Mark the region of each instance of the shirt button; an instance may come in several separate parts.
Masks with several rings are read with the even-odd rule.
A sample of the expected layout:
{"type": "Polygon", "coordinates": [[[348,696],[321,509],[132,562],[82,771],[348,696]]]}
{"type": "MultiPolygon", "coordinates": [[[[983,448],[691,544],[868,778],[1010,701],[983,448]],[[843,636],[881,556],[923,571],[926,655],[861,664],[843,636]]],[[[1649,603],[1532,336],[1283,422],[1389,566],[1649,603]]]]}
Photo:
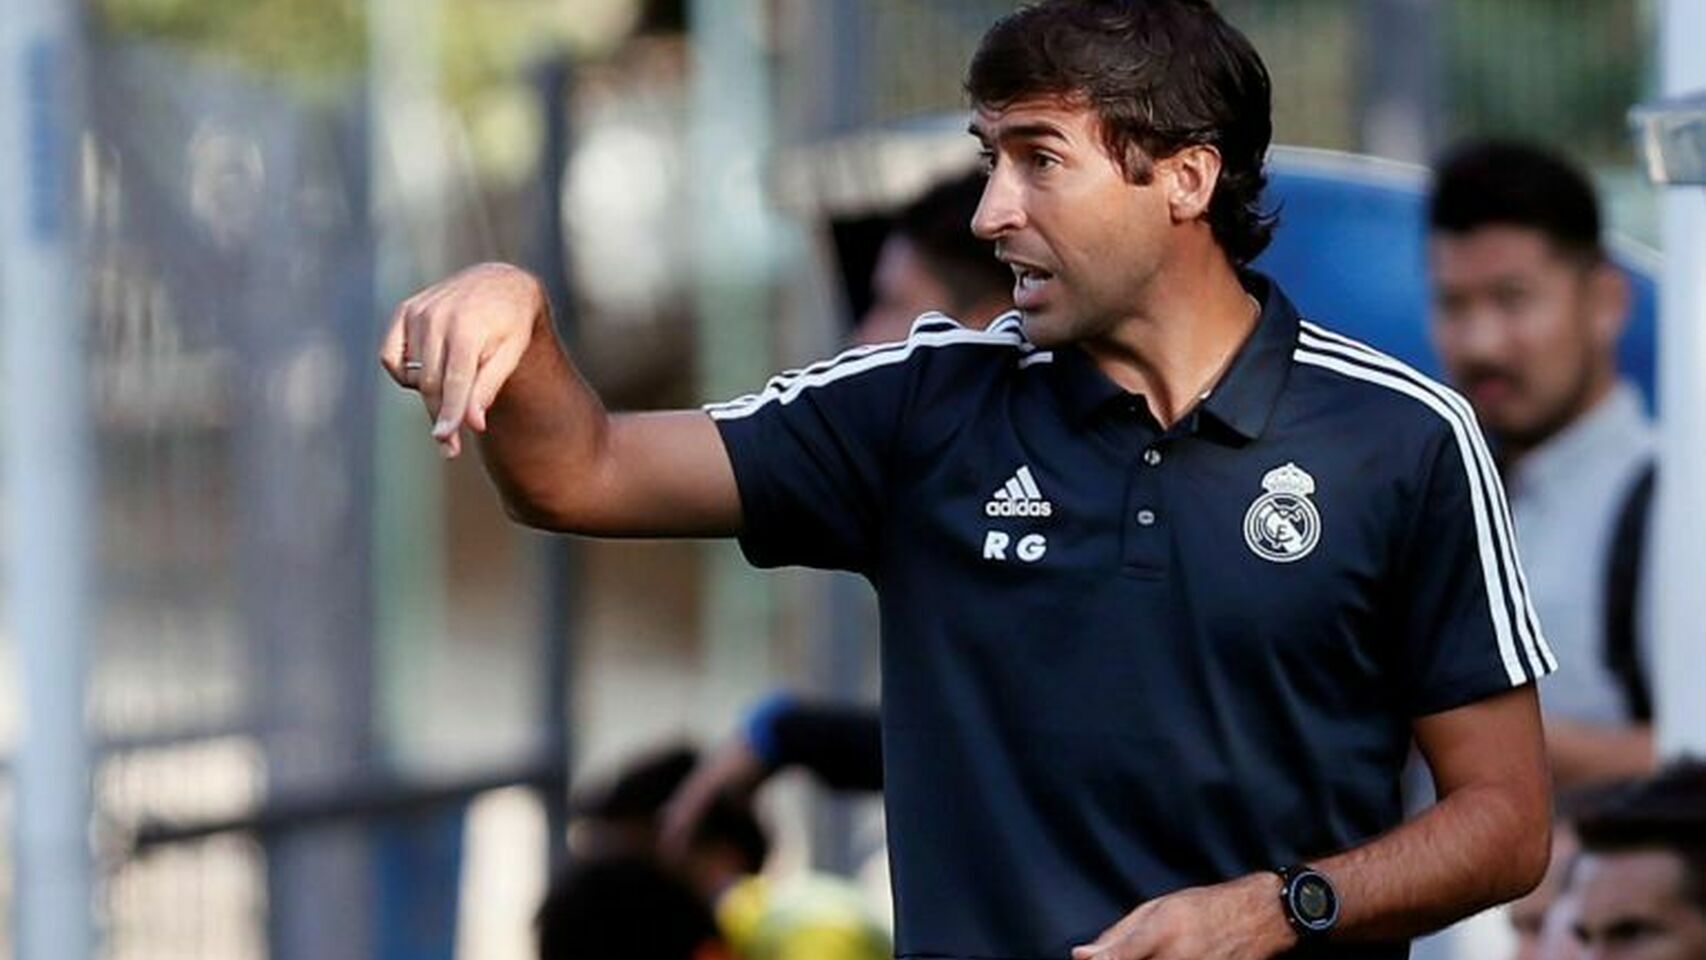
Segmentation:
{"type": "Polygon", "coordinates": [[[1151,509],[1142,509],[1137,512],[1136,519],[1139,525],[1147,527],[1153,525],[1156,519],[1156,514],[1151,509]]]}
{"type": "Polygon", "coordinates": [[[1143,453],[1143,459],[1144,463],[1152,467],[1160,464],[1163,458],[1159,450],[1151,448],[1147,450],[1143,453]]]}

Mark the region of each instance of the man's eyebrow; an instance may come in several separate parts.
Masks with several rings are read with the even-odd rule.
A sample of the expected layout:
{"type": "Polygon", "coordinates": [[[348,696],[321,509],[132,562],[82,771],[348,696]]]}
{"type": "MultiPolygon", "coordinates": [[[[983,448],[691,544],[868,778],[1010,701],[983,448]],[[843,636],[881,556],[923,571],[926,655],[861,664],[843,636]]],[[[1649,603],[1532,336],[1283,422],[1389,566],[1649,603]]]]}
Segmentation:
{"type": "Polygon", "coordinates": [[[968,132],[982,141],[987,142],[992,139],[1004,140],[1019,139],[1053,139],[1063,141],[1069,140],[1066,133],[1056,125],[1043,121],[1034,121],[1016,124],[1009,127],[997,128],[998,136],[993,137],[975,121],[968,126],[968,132]]]}

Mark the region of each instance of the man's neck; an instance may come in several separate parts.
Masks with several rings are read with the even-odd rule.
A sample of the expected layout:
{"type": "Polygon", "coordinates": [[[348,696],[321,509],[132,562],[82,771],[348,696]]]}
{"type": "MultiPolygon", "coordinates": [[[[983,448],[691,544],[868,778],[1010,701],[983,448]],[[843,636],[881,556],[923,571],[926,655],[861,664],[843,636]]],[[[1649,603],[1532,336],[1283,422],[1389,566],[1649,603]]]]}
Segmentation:
{"type": "Polygon", "coordinates": [[[1595,375],[1585,387],[1579,400],[1571,406],[1572,412],[1561,420],[1553,429],[1526,443],[1520,442],[1508,437],[1499,437],[1498,463],[1501,473],[1508,474],[1527,458],[1552,443],[1589,417],[1610,399],[1618,382],[1615,371],[1609,368],[1595,375]]]}
{"type": "Polygon", "coordinates": [[[1188,413],[1223,376],[1236,352],[1253,331],[1260,312],[1217,247],[1208,254],[1160,271],[1148,285],[1145,301],[1105,334],[1081,344],[1105,375],[1126,390],[1144,396],[1155,419],[1167,428],[1188,413]]]}

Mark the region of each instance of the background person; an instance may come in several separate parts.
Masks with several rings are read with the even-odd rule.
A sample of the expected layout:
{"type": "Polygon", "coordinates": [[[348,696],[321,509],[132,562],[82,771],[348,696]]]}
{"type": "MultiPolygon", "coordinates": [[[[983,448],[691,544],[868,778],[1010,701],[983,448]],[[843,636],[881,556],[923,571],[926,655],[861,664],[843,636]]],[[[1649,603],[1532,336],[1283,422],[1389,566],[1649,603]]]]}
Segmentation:
{"type": "Polygon", "coordinates": [[[535,918],[539,960],[732,960],[708,907],[685,884],[648,859],[618,857],[575,861],[554,879],[535,918]]]}
{"type": "Polygon", "coordinates": [[[1549,757],[1557,786],[1628,778],[1651,770],[1654,758],[1640,593],[1644,533],[1652,485],[1653,433],[1637,389],[1617,374],[1616,351],[1630,303],[1625,278],[1604,252],[1598,203],[1587,179],[1560,156],[1528,144],[1480,140],[1451,151],[1439,165],[1430,206],[1429,257],[1436,294],[1431,335],[1450,378],[1466,395],[1496,446],[1535,610],[1563,667],[1541,692],[1549,757]]]}
{"type": "MultiPolygon", "coordinates": [[[[983,328],[1012,307],[1013,270],[996,258],[993,244],[974,235],[969,227],[981,199],[986,177],[977,169],[937,183],[899,211],[881,247],[872,277],[873,304],[856,322],[851,342],[866,345],[904,340],[921,315],[934,311],[944,312],[972,328],[983,328]]],[[[671,803],[665,818],[665,846],[679,849],[713,799],[725,793],[748,797],[775,772],[792,767],[804,769],[831,788],[875,792],[882,788],[880,723],[877,708],[819,702],[780,692],[754,705],[736,732],[706,758],[671,803]]]]}
{"type": "Polygon", "coordinates": [[[582,791],[575,804],[574,852],[596,849],[663,862],[713,910],[721,935],[737,960],[886,960],[892,953],[890,939],[855,887],[831,876],[809,873],[773,876],[764,871],[770,848],[769,834],[746,799],[724,794],[711,799],[677,846],[663,850],[659,844],[664,808],[697,764],[696,752],[687,747],[670,747],[628,763],[610,783],[582,791]],[[588,846],[588,837],[619,837],[624,846],[608,843],[588,846]]]}
{"type": "Polygon", "coordinates": [[[1569,872],[1567,892],[1574,900],[1571,929],[1582,956],[1594,960],[1699,960],[1706,957],[1706,763],[1691,759],[1675,763],[1617,793],[1582,817],[1578,825],[1582,851],[1569,872]]]}
{"type": "Polygon", "coordinates": [[[943,312],[969,327],[985,328],[998,316],[1012,309],[1012,271],[996,258],[993,244],[973,235],[969,226],[982,194],[985,178],[981,171],[974,170],[936,184],[901,209],[879,251],[872,277],[873,304],[858,320],[851,338],[858,345],[904,340],[918,316],[931,311],[943,312]]]}

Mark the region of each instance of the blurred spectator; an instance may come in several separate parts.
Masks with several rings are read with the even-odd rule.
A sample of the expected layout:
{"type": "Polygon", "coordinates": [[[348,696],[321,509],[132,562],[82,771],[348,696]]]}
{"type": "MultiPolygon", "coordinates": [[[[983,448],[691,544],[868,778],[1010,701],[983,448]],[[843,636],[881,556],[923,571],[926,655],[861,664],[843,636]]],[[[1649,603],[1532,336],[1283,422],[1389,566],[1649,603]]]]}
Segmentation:
{"type": "Polygon", "coordinates": [[[536,919],[540,960],[726,960],[730,955],[708,907],[692,890],[651,861],[631,857],[574,862],[552,885],[536,919]]]}
{"type": "MultiPolygon", "coordinates": [[[[678,852],[667,859],[700,898],[710,905],[723,936],[739,960],[886,960],[891,954],[889,939],[855,889],[836,878],[812,874],[774,879],[761,874],[769,851],[769,837],[746,802],[726,794],[711,799],[678,852]]],[[[664,803],[678,790],[698,761],[691,748],[672,748],[632,764],[612,784],[576,803],[575,853],[580,856],[586,849],[654,852],[664,803]]]]}
{"type": "Polygon", "coordinates": [[[971,327],[982,328],[1012,308],[1011,295],[1014,279],[1011,269],[996,259],[992,244],[974,237],[969,226],[981,198],[985,177],[977,171],[937,184],[902,210],[880,251],[872,279],[873,305],[857,323],[852,338],[859,345],[904,340],[919,314],[938,310],[971,327]]]}
{"type": "MultiPolygon", "coordinates": [[[[1572,823],[1562,817],[1554,826],[1551,858],[1547,871],[1539,885],[1527,895],[1509,903],[1507,916],[1516,938],[1517,947],[1513,960],[1561,960],[1558,953],[1560,931],[1548,925],[1548,919],[1558,913],[1568,870],[1576,855],[1578,844],[1572,823]]],[[[1564,940],[1568,940],[1567,926],[1562,932],[1564,940]]]]}
{"type": "Polygon", "coordinates": [[[1564,160],[1533,147],[1508,142],[1476,142],[1457,149],[1441,164],[1432,198],[1430,257],[1436,291],[1432,336],[1445,366],[1495,441],[1536,613],[1561,669],[1541,691],[1551,765],[1558,786],[1629,778],[1649,771],[1654,762],[1640,610],[1642,545],[1652,485],[1653,433],[1635,388],[1618,377],[1615,352],[1629,303],[1625,279],[1602,248],[1600,215],[1592,186],[1564,160]]]}
{"type": "Polygon", "coordinates": [[[1580,955],[1571,932],[1577,897],[1565,889],[1571,869],[1579,853],[1580,846],[1575,823],[1585,811],[1596,808],[1615,786],[1602,785],[1594,788],[1564,790],[1557,798],[1550,864],[1541,883],[1529,894],[1509,904],[1507,916],[1518,943],[1513,960],[1574,960],[1580,955]]]}
{"type": "Polygon", "coordinates": [[[661,841],[667,851],[683,851],[698,824],[719,797],[748,798],[770,777],[783,769],[802,768],[833,789],[878,792],[882,787],[882,755],[879,717],[875,708],[812,702],[779,692],[755,704],[735,734],[697,766],[664,808],[661,841]]]}
{"type": "MultiPolygon", "coordinates": [[[[573,799],[569,841],[572,855],[581,859],[624,857],[653,857],[657,844],[657,812],[697,763],[696,756],[690,747],[668,747],[630,762],[614,779],[578,789],[573,799]]],[[[767,851],[759,851],[756,858],[762,861],[767,851]]]]}
{"type": "MultiPolygon", "coordinates": [[[[1012,308],[1013,270],[995,258],[993,244],[973,236],[969,225],[981,199],[986,177],[977,169],[933,186],[901,210],[879,253],[872,279],[873,305],[857,322],[851,338],[858,345],[904,340],[917,317],[928,311],[942,311],[967,326],[982,328],[1012,308]]],[[[881,791],[882,761],[879,719],[877,709],[815,703],[779,693],[755,705],[735,735],[706,759],[671,802],[665,816],[663,840],[667,848],[680,850],[694,825],[716,797],[726,794],[748,796],[777,771],[797,765],[835,789],[881,791]]]]}
{"type": "Polygon", "coordinates": [[[1569,871],[1567,889],[1572,901],[1571,929],[1582,956],[1599,960],[1701,960],[1706,957],[1706,763],[1691,760],[1672,764],[1650,778],[1613,793],[1580,819],[1577,827],[1582,851],[1569,871]]]}

